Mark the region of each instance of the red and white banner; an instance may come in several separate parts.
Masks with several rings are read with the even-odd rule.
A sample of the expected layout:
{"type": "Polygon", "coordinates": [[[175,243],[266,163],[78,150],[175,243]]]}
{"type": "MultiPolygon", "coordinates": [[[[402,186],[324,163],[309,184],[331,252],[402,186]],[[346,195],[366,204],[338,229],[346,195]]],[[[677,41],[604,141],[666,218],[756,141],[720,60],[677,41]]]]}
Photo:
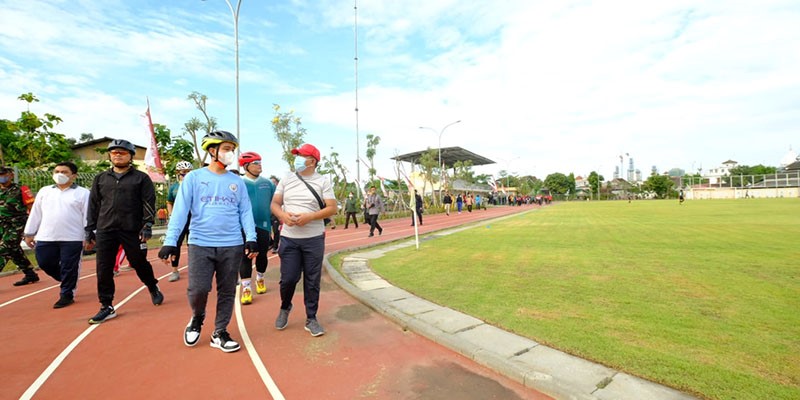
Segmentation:
{"type": "Polygon", "coordinates": [[[145,115],[147,128],[149,133],[150,141],[149,145],[146,151],[144,161],[147,172],[153,182],[160,183],[167,182],[164,173],[164,169],[160,157],[150,111],[149,100],[148,98],[147,105],[147,110],[145,115]]]}

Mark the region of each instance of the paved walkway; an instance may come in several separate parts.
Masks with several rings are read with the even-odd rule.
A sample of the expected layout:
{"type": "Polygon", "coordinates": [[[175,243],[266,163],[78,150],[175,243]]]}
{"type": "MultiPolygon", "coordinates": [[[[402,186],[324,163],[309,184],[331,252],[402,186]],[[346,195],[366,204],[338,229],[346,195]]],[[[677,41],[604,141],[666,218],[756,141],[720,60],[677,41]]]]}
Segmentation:
{"type": "MultiPolygon", "coordinates": [[[[391,319],[403,327],[413,331],[501,373],[525,385],[557,398],[570,399],[631,399],[674,400],[695,399],[692,396],[562,352],[487,324],[480,320],[452,309],[435,304],[394,286],[374,273],[369,266],[369,260],[381,257],[391,251],[414,246],[414,239],[399,241],[393,244],[364,249],[343,259],[342,275],[326,261],[327,271],[336,283],[363,303],[391,319]]],[[[437,232],[436,236],[448,235],[472,227],[464,226],[437,232]]]]}

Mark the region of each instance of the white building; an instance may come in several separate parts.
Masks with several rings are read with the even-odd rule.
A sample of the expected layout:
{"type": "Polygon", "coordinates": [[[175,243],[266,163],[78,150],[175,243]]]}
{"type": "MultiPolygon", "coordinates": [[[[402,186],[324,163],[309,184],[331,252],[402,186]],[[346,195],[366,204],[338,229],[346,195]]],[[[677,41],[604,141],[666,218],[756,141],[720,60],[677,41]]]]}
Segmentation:
{"type": "Polygon", "coordinates": [[[738,162],[732,160],[728,160],[723,162],[721,166],[714,168],[709,169],[704,176],[704,178],[708,178],[710,184],[715,184],[719,182],[721,177],[725,176],[730,174],[730,170],[738,166],[738,162]]]}

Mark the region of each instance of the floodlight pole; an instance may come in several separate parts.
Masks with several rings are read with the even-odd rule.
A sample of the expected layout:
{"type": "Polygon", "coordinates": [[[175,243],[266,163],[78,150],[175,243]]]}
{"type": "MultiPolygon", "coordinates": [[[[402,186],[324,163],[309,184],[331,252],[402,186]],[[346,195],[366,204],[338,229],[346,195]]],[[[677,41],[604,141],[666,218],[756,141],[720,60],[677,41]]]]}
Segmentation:
{"type": "Polygon", "coordinates": [[[238,23],[239,13],[242,2],[242,0],[238,0],[235,10],[230,0],[225,0],[232,14],[233,19],[234,31],[235,53],[235,96],[236,118],[236,135],[239,144],[236,148],[237,158],[240,153],[241,144],[240,131],[240,120],[239,87],[239,56],[238,33],[238,23]]]}

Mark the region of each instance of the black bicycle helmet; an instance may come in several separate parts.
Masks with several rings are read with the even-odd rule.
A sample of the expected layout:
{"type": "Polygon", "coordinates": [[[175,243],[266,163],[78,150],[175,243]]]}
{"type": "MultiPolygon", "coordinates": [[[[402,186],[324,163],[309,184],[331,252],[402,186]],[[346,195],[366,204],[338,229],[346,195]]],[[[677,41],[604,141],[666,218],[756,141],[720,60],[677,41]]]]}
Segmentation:
{"type": "Polygon", "coordinates": [[[233,144],[238,147],[238,139],[234,135],[229,132],[225,131],[214,131],[207,134],[203,137],[201,146],[204,151],[208,151],[208,147],[219,144],[225,142],[229,142],[233,144]]]}
{"type": "Polygon", "coordinates": [[[134,145],[130,142],[126,140],[120,139],[113,139],[109,144],[107,148],[108,151],[118,148],[124,149],[130,152],[132,156],[135,155],[136,150],[134,145]]]}

